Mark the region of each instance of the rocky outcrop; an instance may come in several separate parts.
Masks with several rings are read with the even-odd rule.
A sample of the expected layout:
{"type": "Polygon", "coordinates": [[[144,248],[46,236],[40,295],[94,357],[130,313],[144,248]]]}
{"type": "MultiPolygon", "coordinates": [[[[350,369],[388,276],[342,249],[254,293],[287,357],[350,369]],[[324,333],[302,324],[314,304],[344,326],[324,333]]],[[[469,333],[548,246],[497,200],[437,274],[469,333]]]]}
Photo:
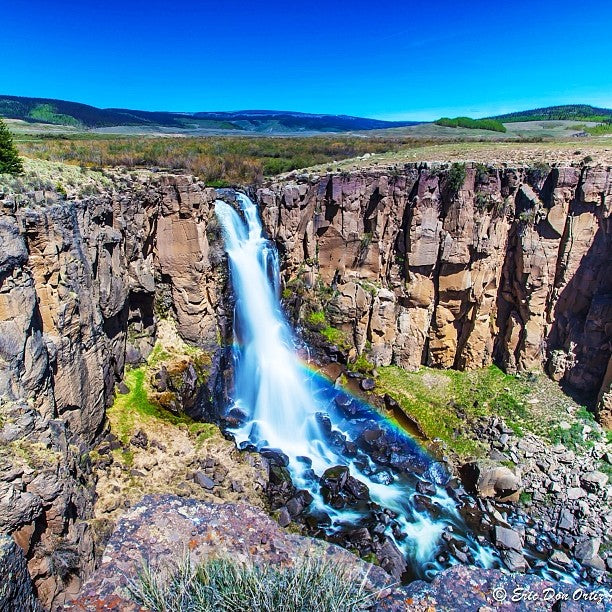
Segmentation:
{"type": "Polygon", "coordinates": [[[158,567],[171,566],[188,553],[195,564],[211,557],[222,557],[245,563],[265,563],[285,566],[293,564],[305,557],[321,557],[332,564],[348,567],[360,578],[366,577],[371,586],[380,588],[391,583],[391,577],[381,569],[364,562],[343,549],[323,541],[291,534],[281,528],[261,510],[242,504],[215,504],[165,495],[161,496],[148,496],[122,517],[105,551],[101,567],[85,585],[79,599],[71,604],[75,610],[101,610],[108,601],[112,601],[116,609],[128,610],[140,608],[129,602],[128,579],[133,579],[145,560],[155,563],[158,567]]]}
{"type": "MultiPolygon", "coordinates": [[[[601,168],[555,168],[549,172],[467,166],[464,183],[456,188],[448,168],[410,165],[400,169],[361,171],[346,175],[300,176],[265,185],[257,193],[265,224],[280,248],[285,284],[322,297],[331,325],[343,329],[354,352],[369,350],[377,364],[396,363],[409,369],[425,363],[443,367],[476,368],[496,360],[512,371],[546,365],[552,376],[586,392],[601,393],[601,418],[609,418],[611,279],[605,268],[610,258],[610,170],[601,168]]],[[[58,605],[77,590],[94,565],[94,538],[86,519],[92,516],[95,486],[88,452],[106,433],[105,411],[127,362],[138,363],[150,353],[156,338],[156,318],[171,313],[181,336],[211,352],[231,333],[222,296],[225,285],[222,244],[211,205],[217,194],[189,176],[142,173],[115,175],[113,190],[77,201],[49,192],[0,196],[0,533],[10,534],[23,551],[38,594],[46,606],[58,605]]]]}
{"type": "Polygon", "coordinates": [[[0,446],[0,532],[11,534],[23,549],[40,599],[51,606],[79,589],[81,578],[93,569],[93,539],[85,519],[91,517],[95,490],[88,452],[106,431],[105,409],[111,402],[116,382],[122,378],[125,361],[138,362],[150,352],[155,341],[155,314],[172,313],[182,336],[210,349],[217,346],[217,294],[224,281],[217,279],[207,233],[215,230],[211,218],[215,192],[187,176],[145,175],[127,180],[117,178],[116,190],[82,200],[67,200],[48,192],[4,196],[0,203],[0,446]]]}
{"type": "Polygon", "coordinates": [[[612,171],[602,167],[499,169],[471,164],[449,168],[414,164],[390,170],[363,171],[344,175],[302,175],[261,187],[257,192],[265,225],[282,252],[286,282],[320,294],[331,324],[343,330],[358,353],[368,347],[375,364],[417,368],[420,364],[467,369],[485,366],[495,360],[510,372],[547,367],[553,376],[594,397],[602,386],[611,351],[612,281],[606,267],[612,256],[612,171]]]}
{"type": "Polygon", "coordinates": [[[0,576],[2,576],[2,584],[0,588],[0,610],[18,610],[24,612],[38,612],[42,609],[34,594],[30,578],[22,552],[12,539],[7,536],[0,536],[0,576]]]}
{"type": "Polygon", "coordinates": [[[71,604],[71,609],[86,611],[118,609],[128,611],[141,609],[130,598],[128,584],[146,560],[161,568],[170,567],[188,553],[195,563],[220,556],[247,563],[290,566],[306,557],[321,557],[333,565],[346,568],[349,573],[357,577],[367,576],[367,586],[379,593],[373,609],[382,612],[420,612],[427,610],[455,611],[459,601],[463,610],[480,610],[546,611],[555,610],[574,611],[605,610],[610,601],[607,589],[581,589],[565,584],[553,584],[536,577],[458,566],[448,569],[437,576],[431,584],[417,581],[404,588],[394,585],[390,576],[381,568],[372,566],[333,544],[286,532],[261,511],[243,504],[216,505],[168,496],[148,496],[122,518],[106,549],[102,565],[88,581],[78,599],[71,604]],[[552,591],[567,596],[567,601],[558,602],[556,598],[545,596],[552,591]]]}

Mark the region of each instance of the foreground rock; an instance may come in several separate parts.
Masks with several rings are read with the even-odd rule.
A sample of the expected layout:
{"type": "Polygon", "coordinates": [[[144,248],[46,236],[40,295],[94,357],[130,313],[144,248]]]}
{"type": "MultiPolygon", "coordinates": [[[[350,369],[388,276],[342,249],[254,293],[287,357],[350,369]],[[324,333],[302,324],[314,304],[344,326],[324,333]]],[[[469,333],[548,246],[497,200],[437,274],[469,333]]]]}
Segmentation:
{"type": "Polygon", "coordinates": [[[2,580],[0,588],[0,610],[17,610],[21,612],[40,612],[42,608],[35,596],[23,553],[11,538],[7,536],[0,536],[0,576],[2,580]]]}
{"type": "Polygon", "coordinates": [[[175,562],[189,551],[195,563],[211,557],[225,556],[236,561],[290,565],[307,556],[320,556],[332,563],[344,566],[362,578],[367,572],[370,585],[378,589],[393,582],[384,570],[364,562],[345,550],[322,541],[291,534],[283,530],[262,511],[242,504],[214,504],[170,496],[147,496],[121,519],[104,553],[101,566],[85,585],[80,597],[70,605],[72,610],[101,610],[105,609],[138,610],[138,606],[130,602],[126,588],[128,577],[133,577],[145,558],[162,565],[175,562]]]}
{"type": "Polygon", "coordinates": [[[582,592],[585,601],[571,601],[576,588],[568,585],[555,585],[532,576],[512,575],[495,570],[484,570],[463,566],[456,566],[442,573],[430,584],[418,581],[403,588],[389,587],[393,580],[383,569],[368,564],[339,547],[314,539],[287,533],[261,511],[242,504],[217,505],[169,496],[147,496],[122,518],[105,551],[101,566],[85,585],[79,599],[71,604],[70,609],[84,611],[119,610],[133,612],[141,608],[129,600],[126,588],[128,578],[134,576],[144,558],[161,565],[173,563],[188,551],[196,562],[221,555],[240,561],[288,566],[307,556],[322,556],[331,563],[343,566],[358,577],[366,574],[369,587],[381,590],[375,609],[380,611],[401,612],[422,612],[428,610],[440,612],[504,610],[509,611],[569,611],[605,610],[608,603],[595,591],[586,589],[582,592]],[[544,601],[545,589],[567,594],[569,602],[544,601]],[[510,599],[516,591],[540,598],[514,602],[510,599]],[[503,588],[508,598],[499,602],[502,592],[503,588]]]}
{"type": "Polygon", "coordinates": [[[511,574],[459,565],[449,569],[437,576],[431,584],[420,582],[413,583],[406,588],[406,612],[422,612],[426,611],[445,612],[491,612],[495,611],[514,612],[585,612],[609,610],[612,602],[608,589],[597,590],[588,588],[581,588],[561,583],[552,583],[533,576],[511,574]]]}

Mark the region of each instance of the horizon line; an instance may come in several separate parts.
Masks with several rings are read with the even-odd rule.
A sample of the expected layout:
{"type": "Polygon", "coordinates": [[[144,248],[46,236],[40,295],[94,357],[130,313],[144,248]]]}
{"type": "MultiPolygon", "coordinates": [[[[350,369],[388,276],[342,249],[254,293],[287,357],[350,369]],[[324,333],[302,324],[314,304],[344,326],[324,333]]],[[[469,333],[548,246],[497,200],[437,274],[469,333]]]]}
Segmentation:
{"type": "Polygon", "coordinates": [[[582,101],[578,102],[550,104],[544,106],[516,107],[515,110],[486,114],[481,111],[475,111],[471,114],[467,114],[457,111],[431,115],[429,109],[410,111],[403,111],[396,113],[382,113],[375,116],[367,115],[356,115],[343,112],[338,113],[258,108],[247,108],[224,110],[156,110],[123,106],[99,106],[89,103],[63,98],[9,94],[0,94],[0,97],[27,98],[79,104],[105,111],[135,111],[153,113],[178,114],[191,115],[199,113],[247,113],[251,112],[272,113],[292,113],[308,115],[331,116],[341,116],[362,119],[368,119],[386,122],[411,122],[422,123],[433,122],[443,117],[458,117],[463,116],[473,118],[486,118],[509,114],[561,106],[589,106],[606,110],[612,110],[612,102],[605,106],[600,106],[582,101]],[[410,118],[412,113],[416,115],[428,115],[435,118],[428,119],[422,118],[410,118]]]}

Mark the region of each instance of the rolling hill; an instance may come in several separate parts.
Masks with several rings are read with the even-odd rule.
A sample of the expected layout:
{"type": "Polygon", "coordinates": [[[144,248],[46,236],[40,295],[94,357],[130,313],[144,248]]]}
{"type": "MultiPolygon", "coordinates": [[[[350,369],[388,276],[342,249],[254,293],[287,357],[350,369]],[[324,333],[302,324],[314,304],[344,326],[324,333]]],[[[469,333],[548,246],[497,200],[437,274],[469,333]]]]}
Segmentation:
{"type": "Polygon", "coordinates": [[[340,132],[403,127],[418,124],[412,121],[387,121],[343,115],[314,114],[286,111],[251,110],[224,112],[199,112],[191,113],[146,111],[123,109],[102,109],[89,105],[61,100],[0,95],[0,116],[32,123],[43,123],[89,129],[110,128],[120,126],[132,126],[144,128],[162,128],[179,131],[216,130],[243,132],[278,133],[309,132],[340,132]]]}
{"type": "Polygon", "coordinates": [[[553,106],[509,113],[488,118],[496,120],[504,123],[534,121],[568,120],[598,122],[608,122],[612,121],[612,109],[599,108],[583,104],[577,105],[567,105],[553,106]]]}

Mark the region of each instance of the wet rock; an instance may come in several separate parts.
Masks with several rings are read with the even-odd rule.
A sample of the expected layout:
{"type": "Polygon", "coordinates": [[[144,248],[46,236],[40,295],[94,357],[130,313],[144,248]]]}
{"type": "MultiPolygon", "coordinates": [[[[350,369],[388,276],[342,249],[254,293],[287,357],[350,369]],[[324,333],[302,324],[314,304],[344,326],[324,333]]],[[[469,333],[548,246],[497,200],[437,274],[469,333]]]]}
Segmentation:
{"type": "Polygon", "coordinates": [[[304,505],[300,497],[293,497],[286,503],[286,508],[290,515],[295,518],[301,514],[304,509],[304,505]]]}
{"type": "Polygon", "coordinates": [[[289,464],[289,458],[279,449],[265,448],[261,448],[260,454],[268,460],[271,463],[269,464],[283,467],[287,467],[289,464]]]}
{"type": "Polygon", "coordinates": [[[346,481],[345,489],[348,494],[354,498],[358,500],[369,500],[369,490],[366,484],[355,478],[350,475],[346,481]]]}
{"type": "Polygon", "coordinates": [[[512,572],[525,572],[528,566],[526,561],[522,554],[515,550],[506,550],[502,552],[502,559],[507,568],[512,572]]]}
{"type": "Polygon", "coordinates": [[[289,471],[284,466],[274,465],[270,465],[269,473],[270,475],[270,482],[275,485],[291,484],[292,480],[289,471]]]}
{"type": "Polygon", "coordinates": [[[315,416],[316,420],[320,427],[323,434],[329,436],[332,428],[331,421],[328,415],[321,412],[317,412],[315,416]]]}
{"type": "Polygon", "coordinates": [[[550,557],[550,561],[555,564],[559,566],[566,567],[571,567],[572,562],[566,554],[559,550],[554,550],[550,557]]]}
{"type": "Polygon", "coordinates": [[[394,543],[387,539],[382,546],[376,551],[376,555],[379,561],[381,567],[397,580],[401,580],[402,575],[406,572],[407,567],[406,562],[402,554],[394,543]]]}
{"type": "Polygon", "coordinates": [[[233,428],[239,427],[245,423],[248,419],[248,415],[243,411],[238,408],[233,407],[229,412],[223,419],[228,427],[233,428]]]}
{"type": "Polygon", "coordinates": [[[291,522],[291,517],[290,513],[286,507],[281,507],[279,513],[278,522],[281,527],[287,527],[291,522]]]}
{"type": "Polygon", "coordinates": [[[341,409],[345,409],[353,403],[352,397],[342,393],[335,396],[334,399],[335,404],[341,409]]]}
{"type": "Polygon", "coordinates": [[[367,391],[371,391],[374,389],[376,385],[375,381],[371,378],[365,378],[360,381],[360,386],[362,390],[367,391]]]}
{"type": "Polygon", "coordinates": [[[434,484],[430,482],[426,481],[419,480],[416,485],[417,492],[423,495],[433,496],[436,492],[436,488],[434,484]]]}

